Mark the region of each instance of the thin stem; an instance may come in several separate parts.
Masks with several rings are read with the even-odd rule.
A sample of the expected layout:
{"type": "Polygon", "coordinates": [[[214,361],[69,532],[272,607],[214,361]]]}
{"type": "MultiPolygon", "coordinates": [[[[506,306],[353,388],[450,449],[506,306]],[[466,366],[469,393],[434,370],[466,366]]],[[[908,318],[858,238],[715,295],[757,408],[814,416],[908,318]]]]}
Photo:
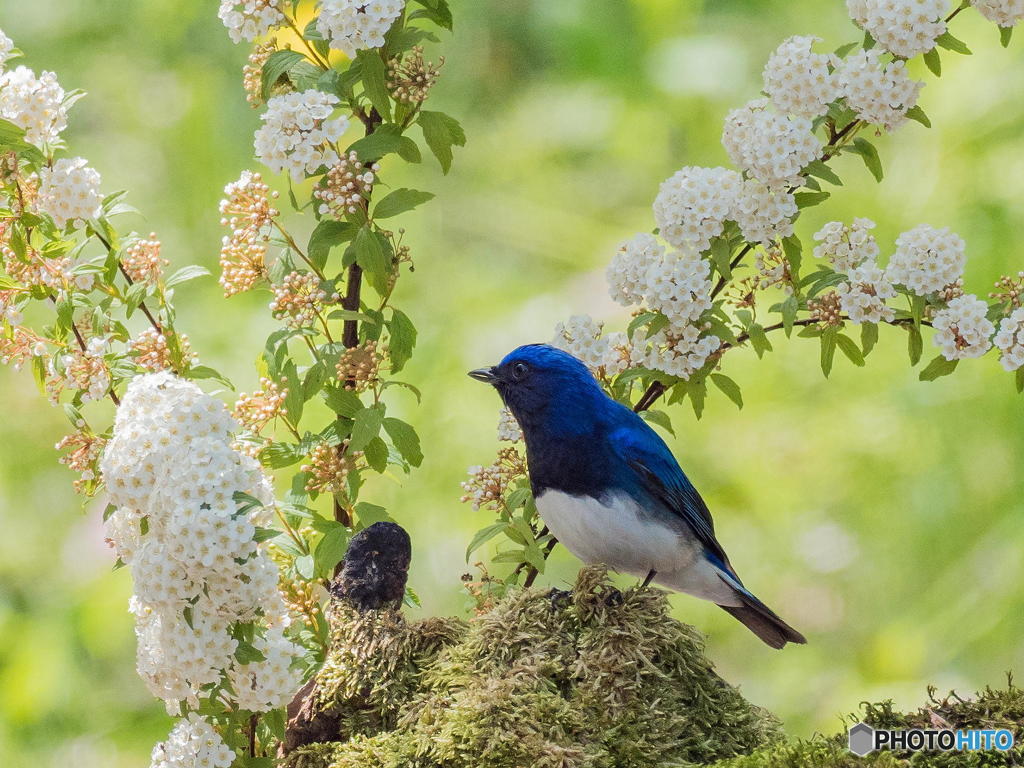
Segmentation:
{"type": "MultiPolygon", "coordinates": [[[[79,347],[83,353],[87,351],[87,346],[82,335],[75,322],[71,319],[71,329],[79,347]]],[[[108,395],[116,407],[120,405],[120,399],[116,394],[112,384],[108,391],[108,395]]],[[[48,297],[55,306],[57,302],[56,298],[52,294],[48,297]]]]}
{"type": "Polygon", "coordinates": [[[255,758],[256,756],[256,736],[258,720],[258,714],[252,714],[249,719],[248,740],[248,744],[249,756],[255,758]]]}
{"type": "Polygon", "coordinates": [[[286,16],[288,26],[292,29],[302,42],[308,51],[311,57],[317,65],[319,65],[322,69],[327,70],[331,68],[329,62],[322,58],[319,54],[306,38],[302,31],[301,32],[291,17],[286,16]]]}
{"type": "MultiPolygon", "coordinates": [[[[162,327],[146,305],[143,300],[138,306],[147,318],[154,329],[159,335],[164,332],[162,327]]],[[[118,267],[128,286],[130,287],[135,283],[129,275],[120,259],[117,259],[118,267]]],[[[114,251],[111,243],[98,231],[94,231],[95,236],[104,246],[111,255],[114,251]]]]}
{"type": "Polygon", "coordinates": [[[289,247],[297,253],[300,257],[321,280],[325,280],[326,278],[322,270],[316,266],[306,254],[298,245],[294,239],[275,218],[273,224],[285,240],[289,247]]]}

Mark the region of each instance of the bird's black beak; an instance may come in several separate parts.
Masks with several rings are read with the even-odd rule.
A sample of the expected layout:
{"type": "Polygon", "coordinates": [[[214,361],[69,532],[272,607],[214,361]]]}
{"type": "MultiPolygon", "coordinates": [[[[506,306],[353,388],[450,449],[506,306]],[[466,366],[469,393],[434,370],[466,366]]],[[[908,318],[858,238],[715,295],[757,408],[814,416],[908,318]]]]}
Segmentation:
{"type": "Polygon", "coordinates": [[[494,384],[497,380],[497,376],[493,367],[488,368],[482,368],[469,371],[467,375],[474,379],[482,382],[494,384]]]}

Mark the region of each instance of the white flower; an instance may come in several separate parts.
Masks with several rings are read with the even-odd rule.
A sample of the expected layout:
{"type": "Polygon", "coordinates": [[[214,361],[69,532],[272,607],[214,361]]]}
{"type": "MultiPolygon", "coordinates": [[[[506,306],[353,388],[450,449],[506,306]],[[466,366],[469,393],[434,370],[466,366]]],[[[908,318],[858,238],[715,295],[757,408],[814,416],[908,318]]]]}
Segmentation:
{"type": "Polygon", "coordinates": [[[11,58],[14,47],[13,41],[0,29],[0,68],[11,58]]]}
{"type": "Polygon", "coordinates": [[[66,110],[63,104],[65,94],[58,82],[54,73],[44,71],[38,79],[32,70],[24,66],[19,66],[14,70],[6,72],[0,77],[0,116],[25,130],[25,140],[38,146],[56,142],[66,125],[66,110]]]}
{"type": "Polygon", "coordinates": [[[221,0],[218,16],[227,28],[232,42],[251,41],[274,28],[285,25],[286,19],[280,7],[282,0],[221,0]]]}
{"type": "Polygon", "coordinates": [[[820,155],[821,145],[813,133],[811,120],[801,117],[789,117],[770,111],[768,99],[756,99],[729,113],[726,119],[722,137],[722,142],[734,164],[748,172],[751,176],[772,187],[799,186],[803,184],[802,169],[820,155]]]}
{"type": "Polygon", "coordinates": [[[97,171],[89,167],[85,159],[78,157],[70,159],[64,158],[56,161],[52,168],[44,167],[40,172],[40,187],[38,203],[40,209],[51,216],[58,228],[63,228],[67,222],[90,219],[99,216],[102,210],[102,196],[100,192],[101,177],[97,171]]]}
{"type": "Polygon", "coordinates": [[[873,49],[868,51],[859,50],[851,53],[839,66],[836,71],[840,92],[859,119],[879,126],[888,131],[893,131],[906,121],[906,112],[917,104],[920,91],[924,83],[913,80],[908,76],[905,62],[896,60],[883,65],[879,50],[873,49]]]}
{"type": "Polygon", "coordinates": [[[780,112],[791,113],[804,117],[813,118],[823,115],[828,111],[829,104],[838,97],[833,75],[829,70],[830,55],[813,53],[811,46],[821,38],[806,36],[793,36],[784,41],[770,56],[763,72],[764,89],[780,112]]]}
{"type": "Polygon", "coordinates": [[[728,219],[741,183],[741,177],[737,172],[720,167],[708,168],[686,166],[662,183],[653,205],[654,216],[662,237],[669,243],[678,248],[687,248],[699,253],[709,249],[711,239],[722,233],[725,220],[728,219]]]}
{"type": "Polygon", "coordinates": [[[606,375],[614,375],[625,369],[628,363],[628,354],[624,353],[626,346],[626,340],[624,334],[611,334],[602,337],[603,324],[596,321],[588,315],[574,315],[566,322],[557,324],[551,344],[575,356],[596,373],[603,370],[606,375]]]}
{"type": "Polygon", "coordinates": [[[1024,0],[972,0],[973,5],[985,18],[1001,27],[1007,28],[1015,26],[1024,16],[1024,0]]]}
{"type": "Polygon", "coordinates": [[[385,35],[393,23],[401,14],[405,6],[405,0],[322,0],[321,9],[316,28],[322,36],[329,40],[331,48],[342,51],[351,58],[360,50],[383,47],[385,35]]]}
{"type": "Polygon", "coordinates": [[[606,277],[612,299],[623,306],[633,306],[642,302],[646,291],[647,271],[651,264],[660,262],[664,254],[664,247],[659,244],[653,235],[646,233],[640,233],[620,245],[606,270],[606,277]]]}
{"type": "Polygon", "coordinates": [[[847,0],[848,11],[855,22],[866,31],[889,52],[904,58],[909,58],[928,51],[934,48],[936,39],[947,30],[943,18],[949,6],[948,0],[847,0]]]}
{"type": "Polygon", "coordinates": [[[665,254],[662,259],[650,265],[646,277],[645,300],[648,307],[667,316],[669,320],[683,323],[697,320],[712,307],[711,297],[710,264],[702,258],[681,252],[665,254]]]}
{"type": "Polygon", "coordinates": [[[686,379],[703,368],[707,361],[722,345],[721,339],[711,334],[704,334],[702,329],[690,323],[674,321],[667,327],[657,332],[647,339],[643,338],[646,331],[640,329],[635,333],[632,342],[632,364],[664,372],[670,375],[686,379]]]}
{"type": "Polygon", "coordinates": [[[813,251],[815,258],[827,258],[838,272],[847,273],[867,261],[873,261],[879,256],[879,248],[874,236],[869,233],[876,225],[872,220],[865,218],[855,218],[849,227],[838,221],[826,223],[812,238],[820,243],[813,251]]]}
{"type": "Polygon", "coordinates": [[[933,343],[940,348],[941,354],[948,360],[981,357],[991,346],[991,338],[995,330],[993,323],[987,319],[988,304],[971,294],[965,294],[950,301],[946,308],[936,313],[933,319],[934,336],[933,343]]]}
{"type": "Polygon", "coordinates": [[[330,166],[338,161],[338,155],[327,143],[337,141],[348,128],[348,118],[344,116],[328,120],[339,101],[336,96],[313,89],[302,92],[293,92],[272,97],[267,104],[267,110],[262,116],[263,124],[255,133],[255,151],[260,160],[275,171],[288,171],[296,182],[302,180],[305,174],[313,174],[320,166],[330,166]]]}
{"type": "Polygon", "coordinates": [[[894,298],[897,294],[893,286],[885,277],[884,271],[872,262],[848,270],[847,281],[838,285],[836,290],[840,300],[840,307],[853,323],[860,324],[866,322],[878,323],[892,321],[895,315],[894,309],[885,304],[885,299],[894,298]]]}
{"type": "Polygon", "coordinates": [[[785,189],[779,188],[773,189],[753,179],[747,179],[743,184],[735,204],[732,216],[741,229],[743,236],[747,241],[761,243],[766,245],[780,238],[787,237],[793,233],[793,219],[799,211],[792,193],[785,189]]]}
{"type": "Polygon", "coordinates": [[[891,258],[886,271],[886,276],[892,283],[901,285],[920,295],[936,292],[954,282],[962,276],[966,261],[965,242],[948,228],[936,229],[928,225],[920,225],[900,235],[896,241],[897,250],[891,258]]]}
{"type": "Polygon", "coordinates": [[[1001,319],[998,332],[994,339],[994,344],[1001,352],[1000,362],[1006,371],[1014,371],[1024,365],[1024,308],[1018,308],[1008,317],[1001,319]]]}
{"type": "Polygon", "coordinates": [[[130,606],[136,618],[138,672],[154,695],[164,699],[169,712],[176,712],[182,702],[195,706],[204,690],[227,674],[235,682],[238,705],[247,709],[270,709],[285,703],[299,683],[290,670],[290,660],[298,651],[278,632],[285,624],[286,609],[277,588],[278,571],[263,547],[255,541],[256,525],[266,525],[265,510],[258,508],[243,515],[233,497],[240,491],[272,504],[267,479],[254,460],[231,449],[232,433],[238,426],[222,402],[203,393],[196,385],[165,372],[133,378],[118,410],[113,433],[100,465],[111,501],[119,508],[107,520],[106,532],[119,557],[130,566],[136,590],[130,606]],[[233,658],[237,645],[229,630],[232,621],[258,622],[254,645],[268,657],[266,662],[242,666],[233,658]]]}
{"type": "Polygon", "coordinates": [[[166,741],[160,743],[153,749],[151,757],[151,768],[229,768],[235,757],[235,753],[229,748],[211,724],[194,712],[190,712],[187,717],[179,720],[170,733],[166,741]]]}
{"type": "Polygon", "coordinates": [[[508,408],[503,408],[500,413],[497,431],[498,441],[515,442],[522,440],[523,436],[521,429],[518,423],[512,413],[508,408]]]}

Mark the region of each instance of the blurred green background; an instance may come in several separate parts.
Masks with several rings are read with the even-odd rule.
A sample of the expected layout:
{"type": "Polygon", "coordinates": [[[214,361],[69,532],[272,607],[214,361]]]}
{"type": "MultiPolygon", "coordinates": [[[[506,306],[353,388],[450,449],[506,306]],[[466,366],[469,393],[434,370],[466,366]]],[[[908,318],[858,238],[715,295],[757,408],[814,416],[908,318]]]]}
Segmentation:
{"type": "MultiPolygon", "coordinates": [[[[415,359],[403,376],[423,389],[423,406],[395,399],[422,435],[427,460],[410,478],[370,489],[414,535],[413,583],[428,614],[465,611],[464,550],[471,533],[492,520],[457,501],[466,467],[493,458],[498,399],[463,372],[493,362],[517,343],[550,339],[555,321],[585,311],[620,329],[626,321],[606,296],[602,271],[620,239],[653,226],[649,207],[660,181],[683,165],[726,163],[719,137],[724,113],[759,93],[762,62],[790,34],[819,34],[830,48],[858,38],[840,0],[678,2],[671,0],[455,0],[456,35],[443,43],[447,64],[431,104],[462,119],[470,141],[447,178],[429,161],[388,177],[388,181],[437,191],[439,198],[405,221],[417,266],[396,297],[421,328],[415,359]]],[[[833,729],[861,700],[892,696],[903,707],[921,701],[926,684],[965,691],[1002,681],[1005,670],[1024,671],[1024,495],[1022,401],[994,358],[963,364],[954,376],[924,385],[905,362],[905,335],[890,328],[864,370],[839,360],[829,382],[818,371],[816,341],[776,339],[776,352],[759,363],[748,350],[729,354],[725,370],[744,386],[745,409],[714,396],[699,423],[685,405],[676,409],[674,449],[716,516],[719,534],[746,583],[810,638],[808,646],[772,652],[716,607],[682,596],[672,598],[678,616],[708,632],[709,655],[750,698],[780,714],[793,735],[833,729]]],[[[3,426],[0,458],[0,766],[145,766],[151,745],[167,733],[169,720],[135,675],[128,572],[113,572],[99,521],[102,501],[83,510],[52,446],[65,432],[64,415],[43,403],[29,374],[2,370],[3,426]]],[[[216,3],[172,0],[0,0],[0,25],[29,56],[30,67],[55,70],[65,88],[90,91],[72,112],[69,145],[102,172],[106,192],[125,187],[148,218],[120,225],[159,233],[174,267],[196,262],[216,271],[220,234],[217,207],[223,185],[251,166],[251,137],[258,120],[239,87],[247,48],[232,45],[216,17],[216,3]]],[[[944,77],[930,80],[920,101],[935,125],[930,131],[913,122],[879,141],[887,178],[877,186],[855,158],[838,161],[846,185],[798,224],[806,239],[829,218],[873,217],[885,257],[898,233],[923,222],[954,228],[969,244],[966,289],[984,295],[999,274],[1021,268],[1019,232],[1024,231],[1024,38],[1003,51],[995,28],[971,11],[956,19],[955,31],[977,55],[944,55],[944,77]]],[[[221,368],[244,391],[255,384],[253,361],[271,323],[265,293],[223,300],[213,278],[179,290],[180,320],[204,362],[221,368]]],[[[560,551],[541,582],[565,587],[578,564],[560,551]]]]}

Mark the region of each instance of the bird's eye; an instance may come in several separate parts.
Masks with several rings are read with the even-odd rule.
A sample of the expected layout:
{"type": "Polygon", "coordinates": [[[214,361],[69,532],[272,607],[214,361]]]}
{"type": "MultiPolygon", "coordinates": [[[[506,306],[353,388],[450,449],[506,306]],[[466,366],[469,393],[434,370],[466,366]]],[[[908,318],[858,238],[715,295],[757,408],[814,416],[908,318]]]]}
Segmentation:
{"type": "Polygon", "coordinates": [[[528,367],[525,363],[519,362],[514,365],[512,369],[512,374],[514,379],[518,381],[522,379],[528,372],[528,367]]]}

